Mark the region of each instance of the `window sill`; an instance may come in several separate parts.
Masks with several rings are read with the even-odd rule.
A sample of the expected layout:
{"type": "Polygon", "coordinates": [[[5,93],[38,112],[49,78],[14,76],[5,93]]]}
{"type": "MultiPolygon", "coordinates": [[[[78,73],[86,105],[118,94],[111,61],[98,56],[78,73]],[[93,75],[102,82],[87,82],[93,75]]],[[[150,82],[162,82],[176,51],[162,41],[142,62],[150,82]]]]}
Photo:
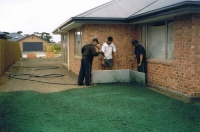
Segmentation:
{"type": "Polygon", "coordinates": [[[75,59],[81,60],[82,58],[82,56],[74,56],[74,60],[75,59]]]}
{"type": "Polygon", "coordinates": [[[159,64],[169,66],[173,66],[174,62],[173,64],[173,60],[169,60],[165,59],[166,60],[158,59],[147,59],[147,63],[155,64],[159,64]]]}

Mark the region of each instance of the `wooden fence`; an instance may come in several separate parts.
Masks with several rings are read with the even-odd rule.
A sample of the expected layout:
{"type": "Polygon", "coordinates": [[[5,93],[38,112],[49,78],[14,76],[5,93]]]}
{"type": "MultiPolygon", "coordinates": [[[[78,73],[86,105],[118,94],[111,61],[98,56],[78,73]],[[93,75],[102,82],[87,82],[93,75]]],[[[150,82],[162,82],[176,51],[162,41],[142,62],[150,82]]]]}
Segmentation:
{"type": "Polygon", "coordinates": [[[22,56],[19,45],[19,43],[11,41],[7,41],[7,40],[0,39],[0,76],[4,74],[6,70],[7,71],[13,64],[13,63],[20,59],[22,56]]]}

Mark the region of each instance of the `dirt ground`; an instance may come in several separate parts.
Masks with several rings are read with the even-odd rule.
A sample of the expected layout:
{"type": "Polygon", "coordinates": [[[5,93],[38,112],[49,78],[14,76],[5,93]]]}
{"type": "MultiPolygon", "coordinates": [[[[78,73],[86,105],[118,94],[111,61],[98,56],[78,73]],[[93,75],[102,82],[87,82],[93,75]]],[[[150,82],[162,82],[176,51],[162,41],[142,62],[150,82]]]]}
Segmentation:
{"type": "Polygon", "coordinates": [[[1,92],[22,91],[27,90],[35,91],[43,93],[57,92],[62,91],[68,90],[74,88],[83,88],[87,86],[78,86],[77,83],[77,75],[67,69],[66,67],[61,64],[61,58],[37,58],[35,59],[22,59],[22,61],[19,61],[14,64],[13,65],[0,79],[0,92],[1,92]],[[18,77],[23,79],[8,78],[12,74],[18,74],[16,75],[22,74],[26,74],[41,75],[60,74],[58,75],[64,74],[64,76],[60,77],[43,78],[33,77],[29,77],[29,75],[17,76],[18,77]],[[34,70],[37,68],[50,68],[48,67],[52,68],[56,67],[60,67],[55,69],[34,70]],[[43,81],[48,82],[50,83],[45,83],[39,82],[37,81],[43,81]],[[59,83],[57,84],[50,84],[52,83],[59,83]],[[24,79],[30,79],[28,80],[22,80],[24,79]],[[23,67],[20,66],[22,65],[23,67]]]}

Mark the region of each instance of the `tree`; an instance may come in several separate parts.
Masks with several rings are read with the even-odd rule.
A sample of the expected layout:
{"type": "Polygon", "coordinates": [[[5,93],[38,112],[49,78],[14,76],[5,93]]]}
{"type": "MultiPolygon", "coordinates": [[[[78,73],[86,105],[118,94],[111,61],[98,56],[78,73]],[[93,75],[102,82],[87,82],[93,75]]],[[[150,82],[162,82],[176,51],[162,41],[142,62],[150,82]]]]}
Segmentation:
{"type": "Polygon", "coordinates": [[[24,33],[21,31],[16,32],[19,34],[24,33]]]}
{"type": "Polygon", "coordinates": [[[36,36],[39,36],[39,33],[38,32],[34,32],[35,37],[36,36]]]}
{"type": "Polygon", "coordinates": [[[52,38],[54,37],[50,36],[50,34],[45,32],[40,33],[38,32],[34,32],[34,36],[35,35],[45,40],[49,43],[52,42],[52,38]]]}

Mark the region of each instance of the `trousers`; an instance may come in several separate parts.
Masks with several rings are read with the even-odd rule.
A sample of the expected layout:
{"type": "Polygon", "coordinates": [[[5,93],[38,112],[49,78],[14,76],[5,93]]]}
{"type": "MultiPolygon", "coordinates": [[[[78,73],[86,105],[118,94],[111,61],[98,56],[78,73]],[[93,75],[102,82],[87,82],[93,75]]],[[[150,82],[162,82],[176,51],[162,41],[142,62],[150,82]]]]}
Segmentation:
{"type": "Polygon", "coordinates": [[[146,63],[143,62],[139,67],[138,65],[137,71],[145,73],[147,72],[147,68],[146,63]]]}
{"type": "Polygon", "coordinates": [[[86,59],[82,59],[81,61],[81,65],[78,78],[78,84],[83,84],[84,79],[85,79],[85,83],[88,87],[91,83],[91,74],[92,66],[92,62],[91,62],[86,59]]]}

